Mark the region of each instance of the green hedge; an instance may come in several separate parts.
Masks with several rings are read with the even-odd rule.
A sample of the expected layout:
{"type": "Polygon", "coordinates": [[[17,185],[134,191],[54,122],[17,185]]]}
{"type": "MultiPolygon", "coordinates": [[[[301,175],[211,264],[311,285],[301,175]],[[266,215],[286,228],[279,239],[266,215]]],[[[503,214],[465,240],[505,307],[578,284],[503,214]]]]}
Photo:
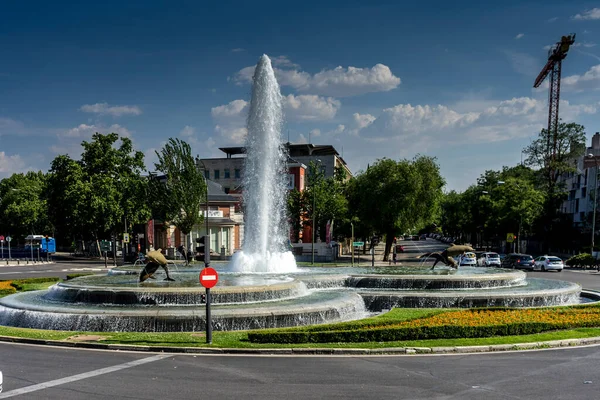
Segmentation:
{"type": "Polygon", "coordinates": [[[572,267],[584,267],[582,268],[591,267],[596,267],[600,264],[600,260],[596,260],[591,254],[587,253],[584,253],[573,256],[566,261],[566,265],[572,267]]]}
{"type": "Polygon", "coordinates": [[[430,327],[426,326],[418,327],[392,327],[367,330],[304,332],[291,331],[253,332],[248,333],[249,341],[255,343],[270,343],[291,344],[314,343],[351,342],[377,342],[417,340],[447,338],[468,338],[521,335],[533,334],[551,330],[566,329],[575,327],[564,323],[530,322],[503,325],[469,326],[446,325],[430,327]]]}
{"type": "Polygon", "coordinates": [[[0,289],[0,296],[4,296],[9,295],[16,293],[17,289],[13,287],[9,287],[11,288],[0,289]]]}

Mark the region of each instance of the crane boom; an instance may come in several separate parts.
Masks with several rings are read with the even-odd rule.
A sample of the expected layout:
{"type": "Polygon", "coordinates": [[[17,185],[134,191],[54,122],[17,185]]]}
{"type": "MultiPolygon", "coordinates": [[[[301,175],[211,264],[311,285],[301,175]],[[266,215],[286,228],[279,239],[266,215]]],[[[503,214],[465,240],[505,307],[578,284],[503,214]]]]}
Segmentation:
{"type": "Polygon", "coordinates": [[[568,50],[575,40],[575,33],[567,36],[562,36],[561,41],[557,43],[549,50],[547,62],[538,75],[534,83],[534,88],[538,88],[549,74],[550,75],[549,84],[549,98],[548,131],[547,148],[548,152],[552,151],[551,156],[551,163],[548,159],[546,167],[548,168],[550,176],[554,176],[553,163],[556,155],[559,119],[560,84],[561,74],[562,60],[566,58],[568,50]],[[551,148],[551,137],[553,138],[552,149],[551,148]]]}

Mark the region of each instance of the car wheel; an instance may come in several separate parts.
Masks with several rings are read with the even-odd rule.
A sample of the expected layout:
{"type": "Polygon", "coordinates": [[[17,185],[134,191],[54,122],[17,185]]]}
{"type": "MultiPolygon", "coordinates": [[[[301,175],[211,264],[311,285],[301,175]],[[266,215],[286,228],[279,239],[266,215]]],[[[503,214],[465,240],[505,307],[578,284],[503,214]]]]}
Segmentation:
{"type": "Polygon", "coordinates": [[[547,271],[546,270],[544,265],[542,265],[541,270],[543,272],[547,271]]]}

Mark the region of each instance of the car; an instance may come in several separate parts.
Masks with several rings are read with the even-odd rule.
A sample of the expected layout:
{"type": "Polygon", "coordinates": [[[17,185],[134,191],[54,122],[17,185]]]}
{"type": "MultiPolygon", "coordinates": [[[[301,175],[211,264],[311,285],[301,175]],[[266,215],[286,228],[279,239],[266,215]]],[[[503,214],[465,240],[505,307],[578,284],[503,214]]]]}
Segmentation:
{"type": "Polygon", "coordinates": [[[492,252],[485,252],[480,254],[478,258],[477,263],[478,266],[487,267],[500,267],[501,265],[501,261],[500,256],[498,253],[492,252]]]}
{"type": "Polygon", "coordinates": [[[518,253],[511,253],[506,256],[502,261],[501,265],[503,268],[524,269],[533,270],[535,265],[534,259],[531,255],[518,253]]]}
{"type": "Polygon", "coordinates": [[[419,236],[419,240],[427,240],[427,236],[426,234],[422,234],[419,236]]]}
{"type": "Polygon", "coordinates": [[[538,257],[534,260],[535,265],[534,266],[535,269],[539,269],[542,271],[547,271],[554,270],[560,272],[564,269],[564,264],[563,260],[558,257],[545,255],[538,257]]]}
{"type": "Polygon", "coordinates": [[[476,266],[477,264],[476,257],[474,253],[472,252],[467,252],[456,258],[457,264],[460,266],[476,266]]]}

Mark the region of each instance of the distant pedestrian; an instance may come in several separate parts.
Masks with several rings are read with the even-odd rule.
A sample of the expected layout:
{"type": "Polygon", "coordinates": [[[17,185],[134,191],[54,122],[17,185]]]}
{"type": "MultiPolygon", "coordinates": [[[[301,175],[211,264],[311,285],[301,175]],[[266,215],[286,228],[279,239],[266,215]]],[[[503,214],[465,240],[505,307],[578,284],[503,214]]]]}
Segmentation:
{"type": "Polygon", "coordinates": [[[397,244],[396,240],[394,240],[392,248],[393,262],[393,264],[396,264],[397,258],[397,244]]]}

